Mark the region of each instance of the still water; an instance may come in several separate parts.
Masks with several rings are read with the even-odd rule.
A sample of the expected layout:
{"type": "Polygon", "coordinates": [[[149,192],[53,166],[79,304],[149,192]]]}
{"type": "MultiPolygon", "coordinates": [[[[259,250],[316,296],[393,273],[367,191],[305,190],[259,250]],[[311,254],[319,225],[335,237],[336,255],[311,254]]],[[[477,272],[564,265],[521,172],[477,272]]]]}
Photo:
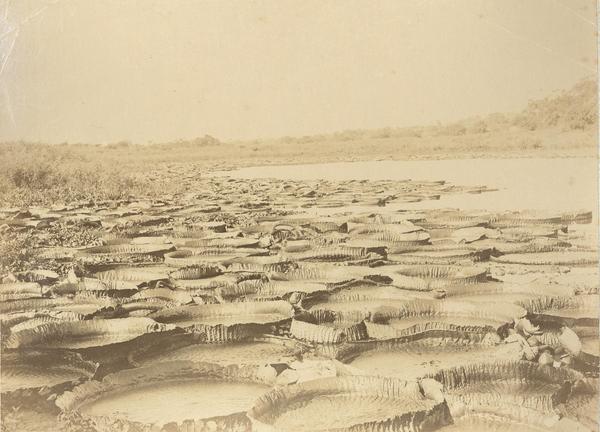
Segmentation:
{"type": "Polygon", "coordinates": [[[454,185],[471,186],[486,186],[499,191],[477,194],[459,194],[442,197],[440,201],[423,201],[415,203],[402,203],[402,209],[426,209],[450,207],[472,210],[476,209],[497,211],[515,210],[574,211],[580,210],[597,211],[598,160],[593,158],[520,158],[515,159],[472,159],[450,160],[349,162],[317,164],[250,167],[216,174],[240,178],[272,178],[286,180],[405,180],[409,179],[430,181],[443,180],[454,185]]]}

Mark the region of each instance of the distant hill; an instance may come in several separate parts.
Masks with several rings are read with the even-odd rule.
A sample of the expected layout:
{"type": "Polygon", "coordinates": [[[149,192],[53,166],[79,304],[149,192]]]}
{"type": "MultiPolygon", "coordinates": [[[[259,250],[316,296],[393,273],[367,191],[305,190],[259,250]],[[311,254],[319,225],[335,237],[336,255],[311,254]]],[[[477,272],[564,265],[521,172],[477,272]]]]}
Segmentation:
{"type": "Polygon", "coordinates": [[[576,84],[572,89],[563,92],[557,96],[544,98],[544,99],[532,101],[522,113],[518,115],[516,120],[519,125],[531,130],[546,127],[553,127],[557,126],[566,129],[586,129],[592,127],[597,126],[598,117],[597,96],[597,82],[591,79],[587,79],[576,84]]]}
{"type": "MultiPolygon", "coordinates": [[[[301,144],[342,142],[372,140],[398,140],[402,141],[421,138],[452,137],[493,133],[545,131],[556,133],[574,131],[586,132],[586,136],[598,127],[597,81],[591,77],[579,82],[570,89],[542,99],[530,101],[520,113],[496,113],[481,117],[466,118],[452,123],[406,127],[389,127],[377,129],[352,129],[331,133],[300,136],[289,136],[267,139],[244,140],[225,142],[209,135],[188,139],[182,139],[157,143],[152,143],[151,147],[158,149],[191,149],[211,147],[222,148],[230,145],[246,147],[251,146],[277,145],[282,146],[301,144]]],[[[121,141],[116,143],[104,144],[95,144],[110,149],[125,149],[138,146],[128,141],[121,141]]],[[[20,141],[0,143],[10,145],[27,143],[20,141]]],[[[594,148],[596,143],[588,143],[594,148]]]]}
{"type": "Polygon", "coordinates": [[[474,117],[443,125],[417,126],[413,127],[347,130],[329,134],[312,135],[299,137],[283,137],[267,141],[283,144],[337,141],[347,141],[371,139],[412,138],[451,136],[456,136],[513,130],[533,131],[548,128],[557,128],[561,131],[578,130],[586,130],[597,127],[597,82],[591,78],[580,81],[573,88],[561,92],[557,95],[547,97],[543,99],[530,101],[526,108],[517,113],[497,113],[482,117],[474,117]]]}
{"type": "Polygon", "coordinates": [[[437,127],[437,132],[432,135],[461,135],[475,133],[495,132],[510,129],[519,129],[529,131],[551,128],[557,128],[561,131],[578,130],[585,130],[597,127],[598,123],[597,82],[592,79],[586,79],[577,83],[573,88],[563,91],[556,95],[537,100],[530,101],[525,109],[518,113],[495,113],[482,118],[473,118],[442,126],[437,127]]]}

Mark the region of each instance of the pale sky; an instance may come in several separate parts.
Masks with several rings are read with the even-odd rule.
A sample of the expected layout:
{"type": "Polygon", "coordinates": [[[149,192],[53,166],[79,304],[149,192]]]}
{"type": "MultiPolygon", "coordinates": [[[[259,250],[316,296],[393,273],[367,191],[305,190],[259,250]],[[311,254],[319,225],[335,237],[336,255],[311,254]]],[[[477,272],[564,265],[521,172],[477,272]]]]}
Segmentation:
{"type": "Polygon", "coordinates": [[[303,135],[343,130],[426,124],[524,108],[529,99],[543,97],[596,73],[596,21],[594,0],[410,0],[344,1],[270,0],[266,1],[133,0],[0,0],[0,140],[22,139],[49,142],[160,142],[209,134],[224,140],[303,135]]]}

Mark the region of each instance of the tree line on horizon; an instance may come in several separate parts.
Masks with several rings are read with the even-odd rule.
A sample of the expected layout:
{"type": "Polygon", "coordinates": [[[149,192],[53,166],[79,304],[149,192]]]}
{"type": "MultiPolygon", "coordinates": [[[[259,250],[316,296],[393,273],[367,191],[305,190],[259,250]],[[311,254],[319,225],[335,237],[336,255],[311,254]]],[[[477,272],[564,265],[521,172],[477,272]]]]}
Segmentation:
{"type": "MultiPolygon", "coordinates": [[[[443,136],[456,136],[494,132],[510,129],[532,131],[547,128],[558,128],[563,131],[574,130],[585,130],[598,127],[597,83],[595,79],[589,78],[580,81],[572,88],[555,95],[532,101],[519,113],[495,113],[482,117],[469,118],[447,124],[407,127],[389,127],[377,129],[354,129],[325,134],[308,135],[297,137],[287,136],[266,140],[271,143],[292,144],[333,141],[349,141],[365,139],[416,138],[443,136]]],[[[181,139],[159,143],[135,144],[127,140],[123,140],[113,143],[92,145],[114,149],[140,145],[150,145],[160,147],[199,147],[216,146],[228,143],[207,134],[206,135],[189,139],[181,139]]],[[[0,143],[0,145],[20,145],[45,144],[38,142],[29,142],[21,140],[0,143]]],[[[66,146],[91,145],[84,143],[71,143],[63,142],[57,146],[66,146]]],[[[235,142],[242,143],[259,144],[262,140],[241,140],[235,142]]]]}

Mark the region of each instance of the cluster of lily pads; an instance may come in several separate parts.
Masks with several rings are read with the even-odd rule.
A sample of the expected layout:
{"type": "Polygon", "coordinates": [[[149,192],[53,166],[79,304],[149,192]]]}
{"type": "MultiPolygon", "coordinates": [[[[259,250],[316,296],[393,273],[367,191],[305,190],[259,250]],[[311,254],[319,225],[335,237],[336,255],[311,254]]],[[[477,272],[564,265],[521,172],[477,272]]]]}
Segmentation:
{"type": "Polygon", "coordinates": [[[1,209],[3,231],[24,231],[38,237],[35,268],[3,274],[0,286],[2,345],[2,417],[5,430],[165,431],[262,430],[300,431],[509,430],[595,430],[598,365],[598,259],[591,211],[571,214],[405,209],[411,204],[459,193],[485,193],[487,188],[466,188],[438,182],[390,181],[303,182],[190,176],[179,179],[191,192],[158,200],[135,199],[100,203],[72,203],[51,208],[1,209]],[[93,229],[98,237],[79,247],[43,242],[57,225],[76,231],[93,229]]]}

